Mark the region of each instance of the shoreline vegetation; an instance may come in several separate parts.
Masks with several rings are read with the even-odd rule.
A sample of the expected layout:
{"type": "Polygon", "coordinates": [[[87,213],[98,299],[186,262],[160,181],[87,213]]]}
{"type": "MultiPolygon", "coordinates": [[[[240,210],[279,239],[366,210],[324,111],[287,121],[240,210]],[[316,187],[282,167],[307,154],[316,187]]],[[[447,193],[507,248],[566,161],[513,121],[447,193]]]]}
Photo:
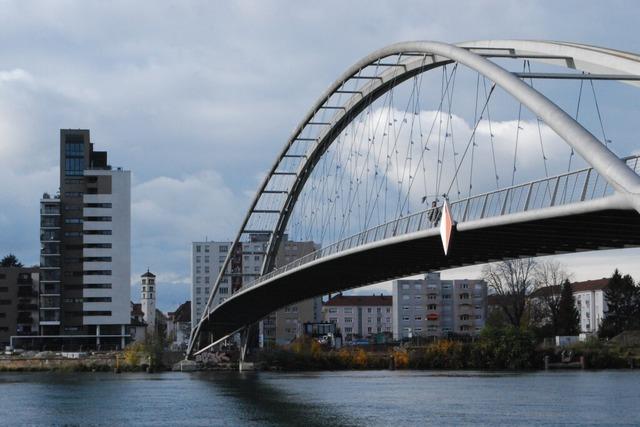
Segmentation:
{"type": "Polygon", "coordinates": [[[422,345],[395,347],[378,351],[368,351],[362,347],[348,347],[337,350],[325,350],[316,342],[310,339],[302,339],[285,348],[263,351],[258,358],[258,364],[267,370],[297,371],[302,370],[412,369],[419,370],[451,370],[524,371],[545,369],[545,359],[556,364],[561,363],[563,356],[570,359],[565,366],[569,367],[582,358],[586,369],[615,369],[640,367],[640,346],[612,340],[608,341],[593,339],[573,344],[562,348],[540,344],[532,331],[508,327],[504,328],[486,328],[477,340],[467,342],[443,339],[422,345]]]}
{"type": "MultiPolygon", "coordinates": [[[[328,349],[311,338],[302,338],[287,346],[262,351],[254,356],[255,369],[271,371],[378,370],[394,369],[425,370],[529,371],[545,369],[545,359],[558,367],[575,367],[576,361],[583,359],[585,369],[619,369],[640,367],[640,346],[637,339],[640,332],[631,333],[633,339],[611,340],[607,341],[594,339],[573,344],[562,348],[540,344],[533,331],[510,327],[500,328],[485,328],[480,337],[472,341],[461,341],[442,339],[421,345],[354,347],[344,347],[338,350],[328,349]],[[567,364],[561,364],[563,355],[567,364]]],[[[17,356],[0,356],[0,372],[113,372],[117,369],[121,372],[155,372],[169,370],[180,359],[179,354],[158,354],[140,345],[133,345],[121,352],[87,354],[79,358],[69,358],[53,352],[27,353],[17,356]]],[[[237,356],[231,355],[225,363],[206,363],[197,370],[238,370],[237,356]]]]}

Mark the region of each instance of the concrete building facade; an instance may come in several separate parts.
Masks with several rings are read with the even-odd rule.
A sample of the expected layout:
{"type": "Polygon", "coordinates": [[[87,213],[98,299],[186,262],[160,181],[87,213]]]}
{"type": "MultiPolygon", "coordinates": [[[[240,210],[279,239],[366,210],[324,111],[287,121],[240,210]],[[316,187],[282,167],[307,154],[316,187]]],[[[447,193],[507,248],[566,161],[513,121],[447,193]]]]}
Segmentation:
{"type": "MultiPolygon", "coordinates": [[[[202,316],[208,297],[230,251],[232,242],[201,241],[192,243],[192,263],[191,318],[197,322],[202,316]]],[[[221,280],[221,284],[213,302],[214,306],[220,303],[242,287],[244,283],[249,283],[259,277],[264,259],[268,234],[251,234],[248,242],[243,242],[231,256],[231,261],[221,280]]],[[[285,344],[302,334],[302,325],[306,322],[319,320],[321,313],[321,298],[316,298],[300,302],[284,308],[266,317],[260,324],[260,340],[262,345],[285,344]]],[[[317,249],[317,245],[312,242],[291,242],[285,237],[276,258],[275,266],[284,265],[317,249]]]]}
{"type": "Polygon", "coordinates": [[[423,279],[404,279],[392,281],[393,295],[393,316],[394,322],[393,335],[394,339],[405,339],[413,337],[442,337],[450,334],[477,335],[485,325],[487,310],[487,284],[481,280],[441,280],[440,273],[427,273],[423,279]]]}
{"type": "Polygon", "coordinates": [[[0,351],[6,346],[12,345],[16,337],[29,337],[38,334],[38,300],[39,272],[38,268],[10,267],[0,267],[0,351]]]}
{"type": "Polygon", "coordinates": [[[376,334],[383,333],[391,334],[393,330],[392,301],[392,297],[383,295],[359,296],[349,296],[338,294],[325,302],[322,309],[324,322],[336,323],[337,329],[341,332],[345,342],[349,342],[358,338],[366,338],[376,334]]]}
{"type": "Polygon", "coordinates": [[[191,301],[186,301],[177,308],[175,312],[169,312],[167,315],[168,319],[167,326],[167,335],[169,339],[169,345],[174,350],[185,350],[187,347],[191,331],[191,301]]]}

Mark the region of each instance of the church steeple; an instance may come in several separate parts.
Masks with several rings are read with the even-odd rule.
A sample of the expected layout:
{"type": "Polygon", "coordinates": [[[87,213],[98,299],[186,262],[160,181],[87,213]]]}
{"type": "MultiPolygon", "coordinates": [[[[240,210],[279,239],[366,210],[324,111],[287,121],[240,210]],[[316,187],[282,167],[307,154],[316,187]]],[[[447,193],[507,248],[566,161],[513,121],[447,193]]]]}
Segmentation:
{"type": "Polygon", "coordinates": [[[147,269],[147,272],[141,276],[141,281],[142,285],[141,290],[141,308],[144,314],[144,319],[148,326],[149,331],[155,331],[156,315],[156,287],[155,278],[156,276],[147,269]]]}

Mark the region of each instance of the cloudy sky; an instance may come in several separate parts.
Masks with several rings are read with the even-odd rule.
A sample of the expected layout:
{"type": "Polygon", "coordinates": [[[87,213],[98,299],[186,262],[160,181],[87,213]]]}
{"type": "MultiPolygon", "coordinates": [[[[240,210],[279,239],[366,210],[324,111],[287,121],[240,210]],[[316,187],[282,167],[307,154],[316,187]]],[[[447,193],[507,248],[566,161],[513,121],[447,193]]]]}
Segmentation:
{"type": "MultiPolygon", "coordinates": [[[[135,278],[148,267],[157,273],[160,284],[159,307],[168,311],[189,297],[190,242],[206,238],[218,240],[231,239],[254,190],[277,152],[312,102],[344,69],[369,52],[392,42],[421,39],[454,42],[477,39],[514,38],[570,40],[640,53],[640,40],[635,31],[640,20],[640,6],[636,2],[562,1],[484,1],[452,2],[420,1],[324,1],[320,2],[268,1],[0,1],[0,254],[13,252],[26,264],[38,263],[38,201],[43,191],[56,192],[58,171],[59,128],[89,128],[96,147],[109,151],[110,163],[133,171],[133,253],[132,268],[135,278]]],[[[579,279],[605,276],[616,266],[640,276],[637,250],[628,250],[565,256],[561,258],[579,279]]],[[[464,269],[444,273],[451,277],[475,275],[478,269],[464,269]]]]}

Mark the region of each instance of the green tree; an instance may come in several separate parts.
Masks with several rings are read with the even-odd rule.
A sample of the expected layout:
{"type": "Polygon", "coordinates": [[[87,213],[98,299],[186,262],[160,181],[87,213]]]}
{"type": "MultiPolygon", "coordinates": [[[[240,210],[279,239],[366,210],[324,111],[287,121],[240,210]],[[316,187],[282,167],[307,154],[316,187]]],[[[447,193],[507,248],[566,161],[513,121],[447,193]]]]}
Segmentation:
{"type": "Polygon", "coordinates": [[[600,332],[600,337],[610,338],[626,330],[632,329],[640,327],[640,290],[634,283],[633,278],[629,275],[622,276],[617,269],[609,280],[608,288],[604,292],[607,303],[608,309],[606,316],[601,325],[600,332]]]}
{"type": "Polygon", "coordinates": [[[557,334],[562,335],[576,335],[580,333],[579,322],[579,313],[576,307],[572,289],[569,281],[566,279],[562,286],[557,315],[557,334]]]}
{"type": "Polygon", "coordinates": [[[3,267],[23,267],[23,265],[17,258],[14,254],[11,253],[7,255],[0,261],[0,266],[3,267]]]}

